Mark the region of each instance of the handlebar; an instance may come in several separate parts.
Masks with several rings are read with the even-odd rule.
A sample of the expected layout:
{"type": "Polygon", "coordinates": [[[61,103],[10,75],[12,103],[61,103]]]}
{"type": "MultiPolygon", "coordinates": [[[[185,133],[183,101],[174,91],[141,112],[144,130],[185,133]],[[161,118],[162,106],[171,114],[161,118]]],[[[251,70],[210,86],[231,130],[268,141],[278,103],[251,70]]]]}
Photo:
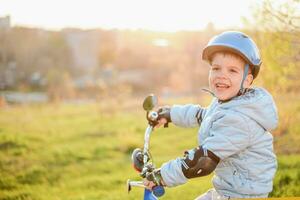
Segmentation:
{"type": "Polygon", "coordinates": [[[132,187],[140,187],[145,188],[145,196],[146,194],[146,193],[150,193],[149,196],[153,194],[151,194],[152,192],[155,197],[160,197],[164,195],[165,191],[164,187],[162,186],[154,186],[152,189],[152,191],[147,189],[146,190],[146,185],[145,187],[142,181],[135,181],[127,180],[127,184],[128,192],[130,192],[132,187]]]}

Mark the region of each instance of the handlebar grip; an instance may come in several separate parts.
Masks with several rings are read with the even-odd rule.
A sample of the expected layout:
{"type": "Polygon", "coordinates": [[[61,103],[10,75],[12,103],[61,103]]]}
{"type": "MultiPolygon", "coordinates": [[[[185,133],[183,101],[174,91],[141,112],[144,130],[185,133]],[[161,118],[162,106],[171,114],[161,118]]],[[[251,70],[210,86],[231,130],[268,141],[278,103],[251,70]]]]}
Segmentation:
{"type": "Polygon", "coordinates": [[[153,193],[156,197],[160,197],[164,195],[165,191],[164,187],[160,186],[157,186],[153,187],[152,191],[153,189],[153,193]]]}

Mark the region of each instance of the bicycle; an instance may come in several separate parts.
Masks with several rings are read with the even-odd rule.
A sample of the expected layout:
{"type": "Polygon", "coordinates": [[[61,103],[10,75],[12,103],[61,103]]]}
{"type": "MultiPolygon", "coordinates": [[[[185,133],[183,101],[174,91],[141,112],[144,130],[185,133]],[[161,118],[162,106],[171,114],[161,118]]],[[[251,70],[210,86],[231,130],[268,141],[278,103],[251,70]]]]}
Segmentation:
{"type": "MultiPolygon", "coordinates": [[[[144,140],[144,146],[142,151],[140,148],[135,149],[132,154],[132,160],[134,168],[139,172],[141,177],[144,178],[155,169],[155,165],[152,162],[152,157],[149,150],[150,136],[154,128],[157,123],[158,117],[158,113],[152,109],[157,105],[157,97],[152,94],[145,98],[143,103],[143,107],[146,112],[146,118],[148,122],[148,125],[145,131],[144,140]]],[[[132,187],[140,187],[144,188],[144,195],[143,200],[155,200],[164,195],[165,192],[164,187],[158,184],[152,188],[152,190],[147,189],[145,185],[144,187],[143,181],[133,181],[129,179],[127,181],[127,187],[128,193],[131,191],[132,187]]]]}

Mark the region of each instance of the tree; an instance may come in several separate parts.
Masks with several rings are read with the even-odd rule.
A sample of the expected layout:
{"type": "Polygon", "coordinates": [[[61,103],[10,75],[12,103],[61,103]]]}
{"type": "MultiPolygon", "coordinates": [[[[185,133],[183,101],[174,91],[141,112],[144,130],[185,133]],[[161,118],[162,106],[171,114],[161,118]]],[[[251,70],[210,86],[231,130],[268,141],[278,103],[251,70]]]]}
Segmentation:
{"type": "Polygon", "coordinates": [[[254,13],[257,31],[255,35],[255,39],[258,43],[259,48],[260,48],[263,60],[263,65],[261,69],[262,72],[259,77],[259,82],[261,82],[267,87],[272,90],[280,92],[294,92],[299,91],[300,87],[299,75],[300,71],[300,1],[296,0],[276,1],[264,0],[260,7],[254,13]]]}

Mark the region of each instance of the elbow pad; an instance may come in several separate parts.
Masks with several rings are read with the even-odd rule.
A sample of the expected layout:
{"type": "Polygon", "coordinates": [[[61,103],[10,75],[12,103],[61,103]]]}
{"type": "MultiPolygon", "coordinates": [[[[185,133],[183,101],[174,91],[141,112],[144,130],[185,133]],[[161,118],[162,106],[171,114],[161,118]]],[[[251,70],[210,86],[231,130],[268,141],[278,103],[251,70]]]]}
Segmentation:
{"type": "Polygon", "coordinates": [[[220,159],[214,154],[210,151],[200,146],[196,148],[185,152],[184,156],[181,162],[182,164],[182,171],[185,177],[189,179],[208,175],[209,174],[214,171],[220,159]]]}

